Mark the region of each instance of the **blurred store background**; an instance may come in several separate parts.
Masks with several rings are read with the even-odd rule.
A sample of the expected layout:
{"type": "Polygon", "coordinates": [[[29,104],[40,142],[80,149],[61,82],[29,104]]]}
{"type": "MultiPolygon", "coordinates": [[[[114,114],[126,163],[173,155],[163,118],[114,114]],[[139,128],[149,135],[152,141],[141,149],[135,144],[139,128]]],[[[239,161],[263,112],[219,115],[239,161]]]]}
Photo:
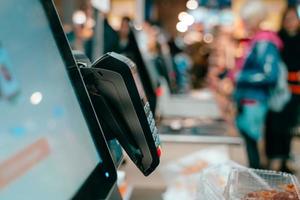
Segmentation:
{"type": "MultiPolygon", "coordinates": [[[[249,39],[241,18],[241,8],[248,0],[78,0],[55,0],[66,34],[73,49],[83,51],[93,61],[104,53],[112,51],[126,55],[137,64],[142,82],[151,82],[151,88],[145,88],[157,121],[163,145],[163,153],[160,167],[154,174],[146,178],[142,174],[136,173],[133,164],[125,161],[120,167],[120,185],[125,199],[139,200],[156,199],[188,199],[186,191],[194,190],[197,184],[187,184],[180,180],[174,180],[174,176],[184,177],[185,173],[181,171],[172,171],[172,165],[190,170],[188,174],[198,173],[210,164],[216,164],[223,160],[232,160],[242,165],[248,165],[244,142],[235,126],[236,108],[232,98],[234,84],[230,79],[230,74],[239,69],[239,61],[246,50],[249,39]],[[145,78],[145,72],[149,75],[145,78]],[[188,161],[183,159],[189,157],[188,161]]],[[[288,6],[295,6],[300,15],[300,1],[294,0],[262,0],[266,5],[268,10],[266,19],[260,25],[262,29],[278,32],[281,27],[283,13],[288,6]]],[[[300,171],[300,141],[299,137],[300,127],[293,127],[294,133],[291,164],[296,173],[300,171]]],[[[263,140],[260,145],[263,150],[263,140]]]]}

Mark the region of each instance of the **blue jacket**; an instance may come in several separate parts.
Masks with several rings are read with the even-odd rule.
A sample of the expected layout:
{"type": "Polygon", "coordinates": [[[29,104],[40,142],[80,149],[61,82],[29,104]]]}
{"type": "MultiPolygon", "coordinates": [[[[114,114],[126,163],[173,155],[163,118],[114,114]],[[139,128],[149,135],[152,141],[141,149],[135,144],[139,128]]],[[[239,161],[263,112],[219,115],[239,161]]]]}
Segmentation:
{"type": "Polygon", "coordinates": [[[235,100],[239,102],[244,99],[249,99],[256,100],[262,102],[267,102],[269,96],[269,92],[271,88],[275,86],[278,77],[279,67],[278,63],[282,62],[281,61],[279,50],[275,44],[269,41],[257,41],[253,47],[250,53],[246,59],[245,63],[243,68],[239,74],[236,79],[236,88],[234,96],[235,100]]]}

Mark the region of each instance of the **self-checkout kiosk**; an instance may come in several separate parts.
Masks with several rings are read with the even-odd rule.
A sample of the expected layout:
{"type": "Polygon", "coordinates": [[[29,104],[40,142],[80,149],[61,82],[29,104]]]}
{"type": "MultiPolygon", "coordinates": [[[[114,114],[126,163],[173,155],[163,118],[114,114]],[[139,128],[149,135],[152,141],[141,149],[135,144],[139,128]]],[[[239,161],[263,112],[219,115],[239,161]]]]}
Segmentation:
{"type": "Polygon", "coordinates": [[[25,1],[9,0],[0,1],[0,107],[1,111],[0,118],[0,199],[10,200],[29,199],[121,199],[116,186],[117,175],[111,152],[108,147],[107,143],[118,140],[129,156],[145,176],[149,174],[159,165],[160,144],[157,132],[147,99],[139,81],[134,63],[122,56],[112,53],[105,55],[89,66],[88,61],[83,57],[76,62],[66,38],[52,0],[29,0],[25,1]]]}

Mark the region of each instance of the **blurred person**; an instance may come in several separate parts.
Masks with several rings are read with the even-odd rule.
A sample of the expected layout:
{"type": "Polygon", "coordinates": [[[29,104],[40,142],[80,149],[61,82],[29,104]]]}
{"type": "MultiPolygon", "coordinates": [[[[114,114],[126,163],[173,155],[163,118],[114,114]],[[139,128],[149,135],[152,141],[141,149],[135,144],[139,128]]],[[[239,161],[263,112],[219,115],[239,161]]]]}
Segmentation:
{"type": "Polygon", "coordinates": [[[177,53],[174,57],[174,61],[176,69],[177,75],[177,81],[178,93],[183,93],[181,94],[188,93],[190,90],[190,84],[191,84],[189,71],[191,67],[192,63],[192,62],[188,54],[183,51],[179,53],[177,53]]]}
{"type": "Polygon", "coordinates": [[[94,34],[94,30],[93,29],[95,25],[95,21],[89,13],[91,12],[89,11],[78,10],[74,12],[73,17],[73,32],[71,32],[67,35],[69,40],[72,44],[72,47],[77,50],[83,51],[87,54],[89,54],[89,52],[85,51],[89,48],[86,46],[92,38],[94,34]]]}
{"type": "Polygon", "coordinates": [[[248,53],[241,70],[235,77],[235,87],[234,97],[237,107],[236,125],[240,133],[244,138],[250,167],[253,168],[261,168],[260,156],[258,148],[258,144],[262,137],[266,116],[268,109],[268,101],[270,97],[270,90],[275,87],[278,78],[279,68],[278,64],[281,60],[279,50],[282,46],[282,43],[279,37],[275,33],[268,31],[264,31],[260,29],[260,24],[265,20],[267,11],[263,2],[255,0],[256,1],[248,1],[241,10],[241,16],[249,37],[251,37],[249,52],[248,53]]]}
{"type": "Polygon", "coordinates": [[[131,52],[132,50],[131,34],[130,27],[131,19],[128,17],[126,16],[122,18],[120,28],[118,32],[119,38],[119,52],[122,53],[131,52]]]}
{"type": "Polygon", "coordinates": [[[300,53],[300,30],[299,17],[297,13],[297,9],[294,7],[288,7],[283,16],[281,30],[279,31],[279,35],[285,45],[282,52],[282,58],[288,69],[289,74],[288,78],[290,89],[292,96],[289,102],[281,112],[268,112],[265,135],[266,141],[266,155],[269,160],[268,167],[274,170],[278,170],[288,172],[293,172],[292,168],[288,167],[288,162],[290,158],[291,145],[293,128],[299,123],[298,117],[300,112],[300,61],[299,57],[300,53]]]}
{"type": "Polygon", "coordinates": [[[176,73],[176,78],[177,92],[182,94],[187,93],[190,91],[190,84],[191,86],[190,75],[189,73],[192,63],[190,56],[185,52],[185,48],[184,47],[180,47],[176,44],[176,40],[174,37],[170,37],[172,38],[169,38],[168,44],[170,51],[170,55],[172,56],[174,64],[174,68],[176,73]]]}
{"type": "Polygon", "coordinates": [[[209,64],[208,65],[209,60],[209,56],[211,51],[210,44],[205,43],[201,41],[202,42],[196,42],[188,46],[187,47],[186,51],[190,57],[192,65],[190,70],[191,78],[192,89],[198,89],[203,88],[203,87],[205,83],[208,72],[208,68],[209,64]]]}
{"type": "Polygon", "coordinates": [[[236,50],[237,44],[233,37],[232,32],[229,32],[225,27],[221,26],[217,26],[215,29],[215,38],[212,44],[212,49],[209,60],[209,70],[208,79],[210,86],[214,92],[215,98],[221,112],[221,116],[227,125],[228,129],[228,133],[233,136],[237,134],[234,121],[235,121],[235,109],[233,101],[232,102],[233,82],[230,77],[236,67],[235,68],[236,50]]]}
{"type": "Polygon", "coordinates": [[[117,31],[113,29],[111,25],[109,23],[107,14],[103,13],[102,12],[103,20],[103,25],[104,29],[103,32],[104,36],[103,47],[103,54],[110,52],[118,52],[119,50],[119,36],[117,31]]]}
{"type": "Polygon", "coordinates": [[[117,52],[126,56],[133,60],[136,63],[138,63],[139,46],[138,45],[135,41],[135,37],[130,27],[131,25],[131,20],[128,16],[124,16],[121,21],[120,27],[118,31],[118,47],[116,51],[117,52]]]}

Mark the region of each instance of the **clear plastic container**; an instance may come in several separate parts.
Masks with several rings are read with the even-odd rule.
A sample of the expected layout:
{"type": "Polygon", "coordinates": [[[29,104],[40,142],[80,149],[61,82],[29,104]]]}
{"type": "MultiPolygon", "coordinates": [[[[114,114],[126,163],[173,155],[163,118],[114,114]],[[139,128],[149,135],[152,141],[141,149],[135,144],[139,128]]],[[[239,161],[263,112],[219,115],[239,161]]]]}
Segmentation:
{"type": "Polygon", "coordinates": [[[241,166],[234,162],[230,161],[226,162],[227,163],[212,166],[203,171],[200,176],[199,183],[197,189],[197,200],[225,200],[225,198],[223,195],[227,184],[228,178],[233,168],[243,168],[245,167],[241,166]]]}
{"type": "Polygon", "coordinates": [[[233,169],[230,174],[228,179],[228,183],[225,190],[224,196],[226,200],[266,200],[281,199],[300,200],[299,183],[296,177],[290,174],[278,172],[252,169],[242,168],[233,169]],[[288,196],[291,196],[288,198],[279,198],[278,193],[281,192],[289,192],[288,196]],[[273,198],[275,194],[277,194],[277,198],[273,198]]]}

